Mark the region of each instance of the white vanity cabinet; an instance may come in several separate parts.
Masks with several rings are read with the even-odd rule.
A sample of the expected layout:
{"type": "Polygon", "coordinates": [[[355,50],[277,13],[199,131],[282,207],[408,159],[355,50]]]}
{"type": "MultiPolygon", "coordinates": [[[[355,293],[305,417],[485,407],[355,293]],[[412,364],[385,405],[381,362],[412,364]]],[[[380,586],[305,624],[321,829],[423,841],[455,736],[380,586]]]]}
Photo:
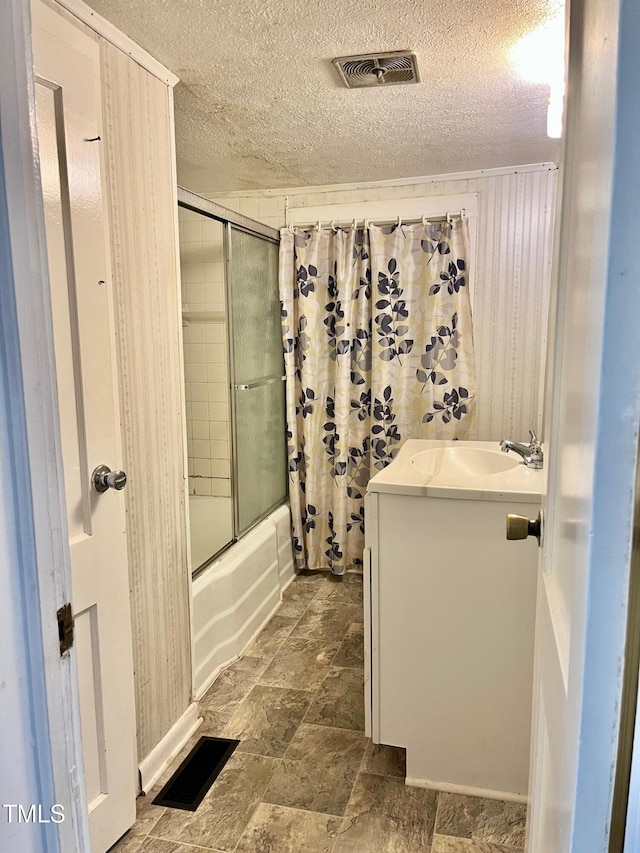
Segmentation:
{"type": "Polygon", "coordinates": [[[533,664],[533,644],[538,550],[535,538],[508,542],[505,537],[506,513],[517,513],[535,519],[540,507],[541,472],[526,468],[517,457],[505,457],[494,443],[407,441],[394,462],[370,481],[366,499],[365,597],[367,729],[375,742],[407,748],[407,783],[492,797],[525,797],[528,783],[533,664]],[[419,457],[425,450],[453,448],[448,461],[433,466],[431,455],[419,457]],[[414,461],[429,458],[428,475],[414,461]],[[510,465],[509,471],[491,471],[502,463],[510,465]],[[460,468],[460,448],[469,448],[460,468]]]}

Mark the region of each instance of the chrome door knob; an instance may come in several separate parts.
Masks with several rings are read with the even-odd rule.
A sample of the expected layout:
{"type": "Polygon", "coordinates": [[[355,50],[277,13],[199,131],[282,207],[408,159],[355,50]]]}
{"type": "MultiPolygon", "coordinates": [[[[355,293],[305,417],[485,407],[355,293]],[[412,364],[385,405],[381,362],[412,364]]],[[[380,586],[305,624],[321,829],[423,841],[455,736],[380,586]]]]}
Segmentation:
{"type": "Polygon", "coordinates": [[[117,490],[122,490],[126,486],[127,480],[127,476],[125,472],[121,470],[111,471],[111,469],[104,465],[100,465],[93,470],[92,479],[92,483],[95,490],[101,493],[106,491],[110,488],[117,490]]]}
{"type": "Polygon", "coordinates": [[[542,536],[543,518],[542,511],[540,511],[537,518],[533,520],[521,515],[513,514],[507,514],[506,521],[506,536],[507,540],[520,540],[525,539],[529,536],[536,536],[539,545],[542,536]]]}

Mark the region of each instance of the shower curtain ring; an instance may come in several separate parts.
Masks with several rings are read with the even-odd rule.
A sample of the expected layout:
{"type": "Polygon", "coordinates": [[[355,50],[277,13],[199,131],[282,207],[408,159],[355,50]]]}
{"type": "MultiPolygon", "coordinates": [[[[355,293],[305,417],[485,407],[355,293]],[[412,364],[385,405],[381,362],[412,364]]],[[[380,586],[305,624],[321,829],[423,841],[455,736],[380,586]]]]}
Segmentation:
{"type": "Polygon", "coordinates": [[[426,227],[427,225],[427,219],[426,215],[423,215],[422,218],[422,223],[423,227],[426,227]]]}
{"type": "Polygon", "coordinates": [[[401,218],[399,215],[397,219],[397,223],[396,227],[398,227],[398,229],[401,225],[401,218]]]}
{"type": "Polygon", "coordinates": [[[321,222],[322,221],[318,220],[317,225],[317,230],[320,231],[321,229],[321,222]]]}
{"type": "Polygon", "coordinates": [[[332,220],[331,223],[331,230],[334,231],[336,230],[336,220],[332,220]]]}

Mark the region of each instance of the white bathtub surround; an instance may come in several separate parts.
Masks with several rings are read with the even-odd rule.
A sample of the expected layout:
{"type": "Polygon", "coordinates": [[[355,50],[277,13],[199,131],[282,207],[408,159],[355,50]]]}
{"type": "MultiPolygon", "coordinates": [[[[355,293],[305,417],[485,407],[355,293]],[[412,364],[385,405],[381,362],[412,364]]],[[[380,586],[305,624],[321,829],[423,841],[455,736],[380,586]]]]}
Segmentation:
{"type": "Polygon", "coordinates": [[[190,530],[191,558],[192,571],[199,567],[233,540],[233,512],[232,501],[230,497],[217,497],[189,495],[190,530]]]}
{"type": "Polygon", "coordinates": [[[293,559],[291,554],[290,517],[288,506],[279,508],[251,531],[193,581],[194,645],[194,690],[196,698],[201,698],[222,669],[243,653],[280,605],[283,590],[294,577],[293,559]]]}
{"type": "Polygon", "coordinates": [[[370,587],[370,597],[365,594],[366,622],[367,731],[375,742],[407,748],[407,784],[492,798],[524,800],[528,786],[537,558],[537,540],[506,541],[506,514],[511,512],[535,518],[539,510],[543,471],[528,468],[516,457],[502,455],[496,442],[407,441],[394,462],[370,481],[366,502],[367,526],[365,581],[370,587]]]}
{"type": "Polygon", "coordinates": [[[276,534],[278,554],[278,560],[279,578],[281,593],[287,588],[294,579],[296,575],[292,551],[291,530],[291,515],[289,506],[281,506],[272,513],[269,518],[276,527],[276,534]]]}

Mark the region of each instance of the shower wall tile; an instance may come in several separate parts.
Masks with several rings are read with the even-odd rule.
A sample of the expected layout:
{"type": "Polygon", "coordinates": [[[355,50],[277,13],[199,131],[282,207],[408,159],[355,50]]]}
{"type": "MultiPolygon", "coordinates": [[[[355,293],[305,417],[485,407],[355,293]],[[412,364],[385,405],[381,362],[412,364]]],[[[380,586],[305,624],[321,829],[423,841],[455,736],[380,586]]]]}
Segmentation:
{"type": "Polygon", "coordinates": [[[192,433],[191,438],[208,440],[210,436],[210,425],[208,421],[188,421],[188,427],[191,426],[192,433]]]}
{"type": "Polygon", "coordinates": [[[206,382],[209,378],[208,368],[206,364],[194,363],[184,365],[187,368],[186,379],[191,382],[206,382]]]}
{"type": "Polygon", "coordinates": [[[230,462],[227,460],[212,460],[211,463],[212,476],[222,479],[229,479],[230,475],[230,462]]]}
{"type": "Polygon", "coordinates": [[[223,422],[228,425],[229,421],[229,405],[227,400],[223,401],[217,401],[208,404],[208,417],[211,422],[223,422]]]}
{"type": "Polygon", "coordinates": [[[186,243],[191,242],[202,242],[202,228],[200,222],[196,221],[184,222],[183,228],[182,241],[186,243]]]}
{"type": "Polygon", "coordinates": [[[208,399],[207,383],[188,383],[191,393],[190,400],[193,402],[207,401],[208,399]]]}
{"type": "Polygon", "coordinates": [[[187,282],[184,286],[184,291],[186,295],[187,305],[192,306],[200,304],[204,302],[204,290],[201,282],[191,283],[187,282]]]}
{"type": "MultiPolygon", "coordinates": [[[[212,324],[205,324],[205,339],[207,343],[216,343],[223,344],[225,339],[224,332],[224,328],[222,324],[212,324]]],[[[226,376],[226,371],[224,371],[224,372],[226,376]]]]}
{"type": "Polygon", "coordinates": [[[191,412],[188,416],[195,420],[209,420],[209,410],[208,403],[200,402],[196,403],[191,403],[191,412]]]}
{"type": "Polygon", "coordinates": [[[190,478],[193,482],[193,490],[192,494],[199,496],[212,496],[212,486],[213,480],[208,478],[190,478]]]}
{"type": "Polygon", "coordinates": [[[179,207],[178,214],[181,230],[180,254],[182,275],[182,308],[189,316],[183,327],[185,378],[185,396],[187,405],[188,457],[189,489],[190,494],[222,495],[228,496],[230,490],[229,479],[229,410],[228,399],[229,387],[224,315],[225,307],[223,231],[220,223],[200,217],[197,213],[179,207]],[[214,312],[219,318],[213,322],[207,312],[214,312]]]}
{"type": "Polygon", "coordinates": [[[210,382],[218,382],[227,384],[227,372],[225,364],[219,364],[211,363],[206,366],[206,379],[210,382]]]}
{"type": "Polygon", "coordinates": [[[202,293],[201,300],[205,310],[220,311],[224,311],[224,288],[222,282],[218,281],[205,281],[202,286],[202,293]]]}
{"type": "Polygon", "coordinates": [[[220,343],[207,343],[205,346],[205,351],[204,360],[206,360],[207,364],[226,364],[226,353],[224,345],[220,343]]]}
{"type": "Polygon", "coordinates": [[[209,442],[210,448],[210,458],[224,461],[229,458],[228,441],[213,440],[209,442]]]}
{"type": "Polygon", "coordinates": [[[187,327],[189,335],[189,343],[205,343],[205,335],[204,324],[194,324],[187,327]]]}
{"type": "Polygon", "coordinates": [[[230,480],[218,479],[213,478],[209,480],[211,487],[211,495],[219,497],[230,497],[231,493],[230,480]]]}
{"type": "Polygon", "coordinates": [[[208,390],[207,394],[209,402],[224,402],[227,398],[228,390],[228,386],[220,382],[211,382],[206,385],[208,390]]]}
{"type": "Polygon", "coordinates": [[[181,207],[178,212],[179,220],[180,222],[195,221],[200,221],[199,215],[194,211],[181,207]]]}
{"type": "Polygon", "coordinates": [[[209,438],[217,440],[228,441],[228,428],[226,423],[221,421],[212,421],[208,422],[209,432],[209,438]]]}
{"type": "Polygon", "coordinates": [[[207,356],[206,349],[206,344],[198,344],[194,343],[187,345],[186,356],[188,360],[188,363],[206,363],[207,356]]]}
{"type": "Polygon", "coordinates": [[[193,448],[193,457],[201,459],[211,459],[210,451],[210,447],[209,442],[201,440],[193,440],[192,444],[193,448]]]}
{"type": "Polygon", "coordinates": [[[181,272],[183,284],[201,283],[204,280],[203,275],[203,264],[201,263],[189,262],[183,261],[181,265],[181,272]]]}
{"type": "Polygon", "coordinates": [[[211,461],[208,459],[194,459],[192,470],[195,477],[211,477],[211,461]]]}
{"type": "Polygon", "coordinates": [[[202,221],[201,229],[201,238],[204,243],[217,243],[219,239],[220,229],[220,224],[214,220],[202,221]]]}

